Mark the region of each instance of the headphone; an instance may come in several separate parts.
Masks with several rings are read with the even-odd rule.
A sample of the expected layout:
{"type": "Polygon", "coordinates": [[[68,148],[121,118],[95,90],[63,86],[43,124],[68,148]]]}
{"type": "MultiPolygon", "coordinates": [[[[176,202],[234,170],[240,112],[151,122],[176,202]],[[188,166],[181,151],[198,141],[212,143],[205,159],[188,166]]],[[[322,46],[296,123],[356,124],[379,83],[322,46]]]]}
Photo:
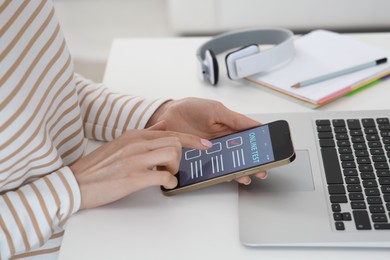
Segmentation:
{"type": "Polygon", "coordinates": [[[215,55],[219,54],[234,48],[241,48],[226,55],[225,61],[227,69],[228,77],[233,80],[239,79],[268,70],[293,58],[295,52],[293,38],[293,32],[287,29],[277,28],[270,29],[248,29],[224,33],[217,36],[208,41],[199,47],[196,54],[201,66],[201,79],[208,82],[212,85],[216,85],[218,81],[218,64],[215,55]],[[259,44],[275,45],[273,47],[260,53],[259,44]]]}

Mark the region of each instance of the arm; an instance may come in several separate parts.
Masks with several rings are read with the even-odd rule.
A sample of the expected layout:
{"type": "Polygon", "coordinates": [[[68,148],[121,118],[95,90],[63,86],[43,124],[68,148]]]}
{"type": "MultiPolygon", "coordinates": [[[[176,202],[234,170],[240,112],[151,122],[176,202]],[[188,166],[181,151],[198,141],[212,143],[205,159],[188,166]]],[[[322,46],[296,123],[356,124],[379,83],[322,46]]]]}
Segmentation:
{"type": "Polygon", "coordinates": [[[102,84],[97,84],[85,79],[81,76],[76,74],[74,78],[77,90],[81,112],[83,118],[85,134],[87,138],[91,138],[96,140],[109,141],[120,136],[124,132],[129,129],[143,129],[152,115],[161,105],[167,101],[163,99],[153,99],[140,97],[136,96],[113,93],[102,84]]]}
{"type": "Polygon", "coordinates": [[[0,197],[0,259],[8,259],[12,256],[35,249],[45,244],[56,232],[61,231],[58,227],[63,227],[70,216],[76,212],[80,206],[80,194],[78,185],[72,173],[68,167],[64,167],[16,190],[3,192],[0,197]]]}

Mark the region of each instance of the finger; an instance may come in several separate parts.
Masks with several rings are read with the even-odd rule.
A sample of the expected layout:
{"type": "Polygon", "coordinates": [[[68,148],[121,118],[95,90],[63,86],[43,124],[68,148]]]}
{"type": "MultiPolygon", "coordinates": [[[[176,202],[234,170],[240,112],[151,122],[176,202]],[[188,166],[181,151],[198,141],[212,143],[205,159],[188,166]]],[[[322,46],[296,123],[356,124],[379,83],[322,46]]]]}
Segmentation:
{"type": "Polygon", "coordinates": [[[264,172],[261,172],[254,174],[257,178],[262,179],[266,179],[268,177],[268,173],[266,171],[262,171],[264,172]]]}
{"type": "MultiPolygon", "coordinates": [[[[248,176],[242,176],[244,177],[237,178],[236,181],[240,183],[245,185],[249,185],[251,182],[251,178],[248,176]]],[[[261,171],[263,172],[259,172],[254,174],[252,174],[256,177],[263,180],[267,178],[268,177],[268,173],[265,171],[261,171]]]]}
{"type": "Polygon", "coordinates": [[[217,123],[222,124],[227,126],[233,130],[241,130],[257,126],[261,124],[261,123],[246,116],[242,114],[233,111],[227,108],[223,105],[222,104],[218,107],[217,112],[217,116],[219,120],[217,123]]]}
{"type": "Polygon", "coordinates": [[[161,121],[157,122],[157,123],[153,125],[146,129],[149,130],[158,130],[162,131],[166,130],[166,122],[164,121],[161,121]]]}
{"type": "Polygon", "coordinates": [[[249,185],[251,182],[251,178],[248,176],[244,176],[236,179],[237,182],[245,185],[249,185]]]}
{"type": "Polygon", "coordinates": [[[172,189],[176,187],[178,183],[177,178],[168,171],[160,170],[159,171],[155,170],[149,172],[143,176],[144,186],[144,187],[153,186],[162,186],[167,189],[172,189]]]}
{"type": "Polygon", "coordinates": [[[159,138],[170,137],[174,137],[178,138],[183,147],[193,148],[197,149],[201,149],[203,150],[212,147],[212,143],[209,140],[201,138],[199,136],[188,134],[170,131],[160,131],[156,130],[158,131],[145,131],[144,136],[145,140],[150,140],[159,138]]]}
{"type": "Polygon", "coordinates": [[[177,173],[181,157],[181,150],[182,146],[178,139],[173,137],[166,138],[162,138],[147,142],[148,152],[142,154],[140,159],[144,162],[146,167],[151,170],[158,166],[162,166],[173,175],[177,173]]]}

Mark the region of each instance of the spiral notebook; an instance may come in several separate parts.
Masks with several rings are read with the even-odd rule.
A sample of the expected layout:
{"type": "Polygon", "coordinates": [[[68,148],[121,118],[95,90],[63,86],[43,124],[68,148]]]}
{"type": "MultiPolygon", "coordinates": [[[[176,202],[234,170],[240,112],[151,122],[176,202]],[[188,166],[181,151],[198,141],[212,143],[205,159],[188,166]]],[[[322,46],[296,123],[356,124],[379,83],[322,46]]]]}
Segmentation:
{"type": "Polygon", "coordinates": [[[390,74],[390,62],[324,81],[302,88],[294,89],[291,86],[300,81],[338,71],[357,65],[386,57],[390,61],[390,51],[353,39],[350,37],[333,32],[324,30],[315,30],[295,40],[296,55],[292,60],[278,68],[246,78],[248,80],[260,86],[268,88],[297,99],[304,102],[318,107],[346,94],[356,90],[374,81],[382,78],[390,74]]]}

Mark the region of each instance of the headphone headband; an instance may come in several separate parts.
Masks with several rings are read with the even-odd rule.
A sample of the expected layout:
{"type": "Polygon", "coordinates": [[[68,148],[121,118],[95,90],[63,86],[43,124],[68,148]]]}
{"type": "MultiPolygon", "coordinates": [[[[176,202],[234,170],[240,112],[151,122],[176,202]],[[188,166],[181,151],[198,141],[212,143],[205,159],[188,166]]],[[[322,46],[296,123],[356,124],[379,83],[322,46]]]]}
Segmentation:
{"type": "MultiPolygon", "coordinates": [[[[264,71],[273,67],[292,58],[295,53],[293,39],[293,33],[289,30],[281,28],[268,28],[264,29],[248,29],[224,33],[217,36],[208,41],[199,47],[197,51],[197,57],[201,64],[203,73],[208,78],[210,71],[215,71],[215,66],[219,66],[215,63],[209,63],[208,55],[217,55],[232,49],[239,48],[250,45],[275,45],[275,46],[260,53],[259,49],[239,50],[231,57],[227,56],[227,68],[230,79],[238,79],[264,71]]],[[[210,83],[216,84],[216,82],[209,78],[210,83]]]]}

